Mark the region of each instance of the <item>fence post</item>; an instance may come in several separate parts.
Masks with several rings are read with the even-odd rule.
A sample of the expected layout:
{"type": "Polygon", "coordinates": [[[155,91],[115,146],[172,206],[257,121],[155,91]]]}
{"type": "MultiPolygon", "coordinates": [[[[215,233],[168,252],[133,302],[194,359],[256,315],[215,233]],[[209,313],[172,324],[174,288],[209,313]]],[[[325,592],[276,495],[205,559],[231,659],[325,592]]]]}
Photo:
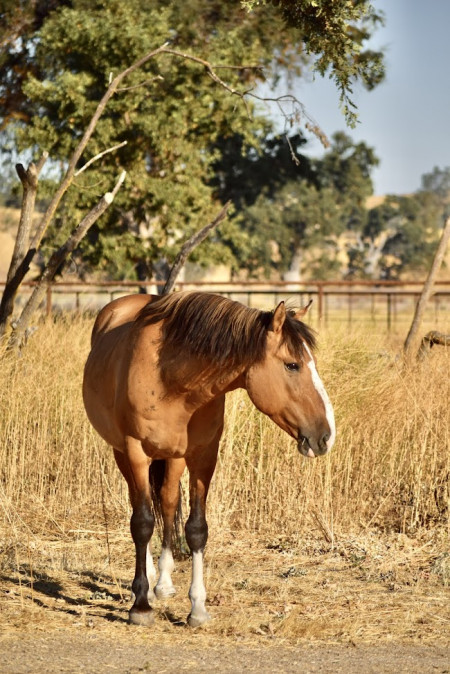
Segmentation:
{"type": "Polygon", "coordinates": [[[323,317],[323,309],[324,291],[322,282],[317,284],[318,298],[318,313],[319,325],[321,325],[323,317]]]}
{"type": "Polygon", "coordinates": [[[388,335],[391,331],[392,319],[391,313],[392,311],[391,302],[391,293],[389,292],[388,291],[386,295],[387,299],[387,327],[388,335]]]}
{"type": "Polygon", "coordinates": [[[52,288],[50,284],[47,288],[46,293],[46,317],[50,319],[52,312],[52,288]]]}

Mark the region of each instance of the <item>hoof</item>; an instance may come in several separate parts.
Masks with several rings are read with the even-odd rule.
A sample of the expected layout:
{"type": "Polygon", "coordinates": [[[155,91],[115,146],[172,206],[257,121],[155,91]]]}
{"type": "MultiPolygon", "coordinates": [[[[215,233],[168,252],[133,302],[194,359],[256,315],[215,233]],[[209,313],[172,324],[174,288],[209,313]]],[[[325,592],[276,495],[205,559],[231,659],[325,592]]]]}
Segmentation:
{"type": "Polygon", "coordinates": [[[155,586],[154,591],[156,598],[160,600],[167,599],[172,597],[176,594],[176,590],[174,586],[168,587],[161,587],[155,586]]]}
{"type": "Polygon", "coordinates": [[[131,624],[143,626],[148,627],[154,624],[154,611],[142,611],[131,609],[129,613],[129,623],[131,624]]]}
{"type": "Polygon", "coordinates": [[[205,611],[206,612],[196,615],[189,614],[187,621],[188,625],[191,627],[197,627],[201,626],[205,624],[211,620],[211,616],[205,611]]]}

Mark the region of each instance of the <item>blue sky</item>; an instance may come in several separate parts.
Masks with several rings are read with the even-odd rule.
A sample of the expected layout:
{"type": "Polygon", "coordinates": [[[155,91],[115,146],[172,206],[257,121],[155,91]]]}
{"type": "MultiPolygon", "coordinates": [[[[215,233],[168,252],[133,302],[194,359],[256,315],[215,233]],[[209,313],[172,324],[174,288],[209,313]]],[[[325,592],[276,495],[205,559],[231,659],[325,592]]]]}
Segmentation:
{"type": "MultiPolygon", "coordinates": [[[[360,87],[355,87],[353,99],[359,109],[359,123],[356,129],[346,129],[345,121],[339,109],[339,97],[333,82],[318,77],[312,82],[299,81],[293,91],[329,137],[336,130],[346,130],[354,140],[363,140],[374,149],[381,162],[373,174],[375,194],[404,194],[413,192],[421,187],[421,176],[437,166],[444,168],[450,165],[450,0],[372,0],[373,6],[385,12],[386,25],[378,30],[372,45],[385,47],[386,81],[370,93],[360,87]]],[[[311,141],[308,154],[320,156],[322,149],[318,141],[311,141]]]]}

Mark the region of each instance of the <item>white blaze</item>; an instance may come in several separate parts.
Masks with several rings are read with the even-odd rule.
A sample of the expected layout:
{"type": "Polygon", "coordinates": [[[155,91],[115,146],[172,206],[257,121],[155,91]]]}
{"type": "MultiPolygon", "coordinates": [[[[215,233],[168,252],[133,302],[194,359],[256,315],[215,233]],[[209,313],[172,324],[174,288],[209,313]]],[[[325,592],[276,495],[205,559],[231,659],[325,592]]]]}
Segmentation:
{"type": "Polygon", "coordinates": [[[330,437],[326,444],[327,444],[327,451],[330,451],[334,443],[336,436],[336,429],[335,424],[334,411],[330,400],[323,383],[316,368],[315,362],[310,350],[305,342],[303,342],[304,347],[310,358],[310,360],[307,364],[310,370],[313,383],[315,388],[322,399],[324,404],[327,419],[330,429],[330,437]]]}

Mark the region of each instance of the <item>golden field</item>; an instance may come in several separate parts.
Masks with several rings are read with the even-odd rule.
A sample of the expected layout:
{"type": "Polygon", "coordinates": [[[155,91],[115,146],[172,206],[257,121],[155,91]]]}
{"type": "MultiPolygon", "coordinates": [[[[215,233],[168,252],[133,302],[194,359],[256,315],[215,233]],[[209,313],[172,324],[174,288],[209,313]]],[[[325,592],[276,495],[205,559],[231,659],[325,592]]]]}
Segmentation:
{"type": "MultiPolygon", "coordinates": [[[[450,629],[449,477],[450,473],[450,354],[437,346],[422,365],[407,370],[396,357],[400,346],[381,336],[353,328],[352,335],[335,328],[319,334],[319,368],[335,407],[338,437],[330,456],[312,461],[300,457],[292,441],[251,405],[243,391],[230,394],[219,460],[208,503],[210,536],[206,557],[206,582],[213,621],[194,638],[205,644],[217,638],[269,640],[291,644],[305,639],[332,642],[364,642],[389,641],[448,644],[450,629]]],[[[96,629],[114,633],[126,629],[129,589],[134,567],[133,545],[128,530],[129,507],[126,486],[115,466],[112,454],[91,428],[85,416],[80,393],[83,364],[87,356],[92,318],[68,315],[41,324],[18,359],[3,355],[0,371],[0,512],[0,625],[3,630],[96,629]]],[[[174,579],[180,593],[161,607],[153,630],[159,639],[186,640],[189,630],[180,630],[188,613],[189,560],[183,557],[177,563],[174,579]]]]}

